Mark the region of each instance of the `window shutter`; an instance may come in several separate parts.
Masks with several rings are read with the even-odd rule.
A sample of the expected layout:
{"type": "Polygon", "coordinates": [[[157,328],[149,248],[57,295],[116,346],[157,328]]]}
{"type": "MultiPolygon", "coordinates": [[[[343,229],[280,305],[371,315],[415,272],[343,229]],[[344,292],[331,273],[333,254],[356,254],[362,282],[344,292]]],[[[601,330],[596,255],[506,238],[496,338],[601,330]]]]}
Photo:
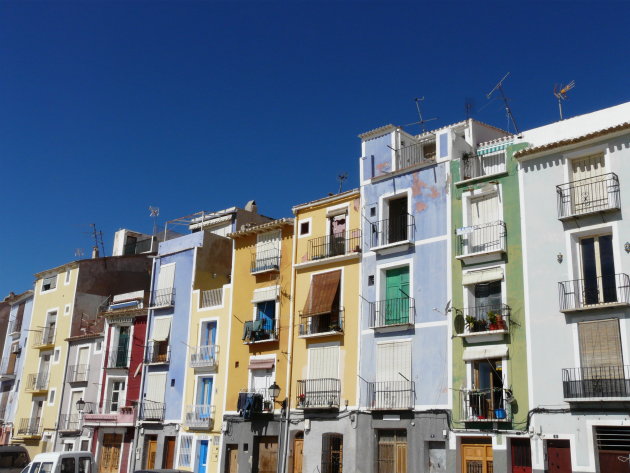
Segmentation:
{"type": "Polygon", "coordinates": [[[303,315],[311,315],[324,314],[332,312],[336,297],[339,290],[341,274],[341,270],[334,271],[318,274],[313,276],[304,308],[303,315]]]}
{"type": "Polygon", "coordinates": [[[149,373],[147,376],[146,394],[145,398],[147,401],[151,401],[159,403],[164,403],[164,395],[166,380],[167,373],[149,373]]]}
{"type": "Polygon", "coordinates": [[[170,264],[167,264],[160,267],[160,271],[158,277],[157,290],[164,289],[170,289],[174,287],[175,264],[174,263],[170,264]]]}
{"type": "Polygon", "coordinates": [[[379,344],[377,347],[377,371],[376,378],[378,382],[387,381],[398,381],[411,380],[411,344],[408,340],[404,342],[395,342],[379,344]]]}
{"type": "Polygon", "coordinates": [[[339,354],[339,345],[334,346],[309,348],[309,379],[338,378],[339,354]]]}
{"type": "Polygon", "coordinates": [[[583,368],[588,367],[622,366],[623,362],[618,319],[582,322],[578,323],[581,363],[583,368]]]}

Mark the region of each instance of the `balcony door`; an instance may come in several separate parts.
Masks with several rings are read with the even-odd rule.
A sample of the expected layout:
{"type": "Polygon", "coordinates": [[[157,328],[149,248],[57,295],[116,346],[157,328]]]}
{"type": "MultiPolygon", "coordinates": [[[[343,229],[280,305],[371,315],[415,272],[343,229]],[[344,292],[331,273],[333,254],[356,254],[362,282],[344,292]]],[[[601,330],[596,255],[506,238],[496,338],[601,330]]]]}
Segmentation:
{"type": "Polygon", "coordinates": [[[601,235],[593,237],[584,238],[580,239],[581,267],[583,281],[582,294],[584,304],[587,305],[617,302],[617,297],[615,279],[615,271],[612,240],[612,235],[601,235]]]}
{"type": "Polygon", "coordinates": [[[115,367],[127,367],[128,359],[128,352],[130,336],[130,326],[120,326],[118,332],[118,342],[115,348],[115,367]]]}
{"type": "Polygon", "coordinates": [[[210,406],[212,401],[213,381],[213,377],[199,377],[198,380],[196,400],[196,404],[199,405],[210,406]]]}
{"type": "Polygon", "coordinates": [[[339,405],[339,395],[337,381],[339,378],[339,345],[326,346],[312,347],[308,349],[308,378],[305,382],[305,397],[303,402],[307,406],[320,406],[339,405]]]}
{"type": "Polygon", "coordinates": [[[412,377],[411,370],[411,341],[403,342],[387,342],[377,344],[376,377],[376,386],[372,403],[373,407],[379,409],[410,408],[414,402],[410,381],[412,377]]]}
{"type": "Polygon", "coordinates": [[[499,244],[498,231],[494,231],[492,227],[485,227],[489,224],[500,220],[500,203],[498,193],[491,193],[475,198],[471,200],[470,217],[470,226],[475,227],[483,227],[472,230],[468,237],[468,253],[473,253],[489,251],[495,249],[494,246],[499,244]]]}
{"type": "Polygon", "coordinates": [[[275,300],[268,300],[257,304],[257,315],[256,320],[257,324],[255,324],[254,331],[261,332],[260,337],[263,338],[270,338],[274,332],[275,316],[276,303],[275,300]]]}
{"type": "Polygon", "coordinates": [[[391,199],[388,202],[388,214],[389,218],[388,223],[388,234],[389,238],[383,244],[388,244],[408,240],[408,199],[406,195],[402,197],[391,199]]]}
{"type": "Polygon", "coordinates": [[[409,309],[410,305],[409,300],[410,295],[409,272],[409,266],[387,270],[385,274],[386,294],[384,325],[388,325],[405,324],[409,322],[409,309]]]}
{"type": "Polygon", "coordinates": [[[45,386],[47,382],[49,376],[49,372],[51,356],[50,354],[45,354],[41,356],[40,361],[39,370],[37,376],[36,388],[40,388],[45,386]]]}
{"type": "Polygon", "coordinates": [[[109,408],[108,413],[117,413],[120,407],[124,407],[125,397],[125,381],[120,380],[118,381],[113,381],[111,384],[110,397],[109,408]]]}
{"type": "Polygon", "coordinates": [[[473,362],[473,374],[474,390],[469,393],[470,398],[469,403],[473,416],[482,419],[490,419],[495,418],[495,410],[503,408],[503,382],[502,359],[487,359],[473,362]]]}
{"type": "Polygon", "coordinates": [[[474,285],[474,309],[473,314],[476,319],[481,320],[487,320],[487,316],[488,312],[501,313],[502,300],[501,281],[491,281],[493,282],[479,283],[474,285]]]}
{"type": "Polygon", "coordinates": [[[89,349],[88,345],[83,347],[79,348],[77,358],[77,365],[75,369],[74,377],[74,381],[87,381],[87,372],[89,364],[89,349]]]}
{"type": "Polygon", "coordinates": [[[596,155],[583,158],[575,159],[571,161],[571,180],[572,184],[570,197],[572,214],[577,215],[595,210],[608,207],[608,190],[605,183],[604,170],[604,155],[596,155]]]}
{"type": "Polygon", "coordinates": [[[329,220],[330,247],[327,256],[336,256],[345,254],[346,249],[345,246],[345,238],[347,226],[347,214],[343,213],[343,214],[333,216],[329,220]]]}
{"type": "Polygon", "coordinates": [[[211,346],[215,345],[216,339],[216,329],[217,327],[216,322],[205,322],[202,324],[201,337],[201,346],[211,346]]]}
{"type": "Polygon", "coordinates": [[[628,396],[626,387],[619,324],[619,319],[602,320],[582,322],[578,323],[578,328],[581,369],[582,373],[581,380],[581,390],[584,397],[621,396],[628,396]]]}

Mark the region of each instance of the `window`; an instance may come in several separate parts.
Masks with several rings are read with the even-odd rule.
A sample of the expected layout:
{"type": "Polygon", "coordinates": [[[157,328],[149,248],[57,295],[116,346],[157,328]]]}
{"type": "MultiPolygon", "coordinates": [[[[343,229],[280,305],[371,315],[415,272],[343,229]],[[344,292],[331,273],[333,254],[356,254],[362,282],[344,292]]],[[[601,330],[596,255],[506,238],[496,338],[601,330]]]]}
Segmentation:
{"type": "Polygon", "coordinates": [[[167,377],[168,372],[151,372],[147,374],[144,397],[145,409],[147,414],[155,416],[156,415],[160,415],[163,408],[167,377]]]}
{"type": "Polygon", "coordinates": [[[584,378],[612,378],[623,379],[623,362],[619,323],[618,319],[603,320],[583,322],[578,323],[580,358],[584,378]]]}
{"type": "Polygon", "coordinates": [[[407,240],[409,239],[409,227],[408,198],[406,194],[405,195],[389,199],[387,202],[387,210],[388,218],[387,222],[384,222],[383,235],[384,239],[381,240],[381,244],[389,244],[407,240]]]}
{"type": "Polygon", "coordinates": [[[469,404],[472,411],[472,416],[482,419],[492,419],[495,415],[495,410],[503,408],[503,380],[502,359],[486,359],[472,362],[473,376],[472,375],[473,389],[469,394],[469,404]]]}
{"type": "Polygon", "coordinates": [[[327,256],[337,256],[345,254],[346,247],[347,214],[345,213],[332,216],[328,219],[329,229],[329,247],[327,252],[327,256]]]}
{"type": "Polygon", "coordinates": [[[41,292],[48,291],[55,289],[57,284],[57,275],[53,275],[55,276],[51,276],[43,278],[41,292]]]}
{"type": "MultiPolygon", "coordinates": [[[[92,473],[92,463],[90,457],[79,457],[79,473],[92,473]]],[[[88,451],[89,445],[89,440],[81,440],[81,451],[88,451]]]]}
{"type": "Polygon", "coordinates": [[[411,323],[413,314],[411,312],[413,298],[410,297],[411,292],[410,288],[409,265],[397,268],[389,269],[384,272],[384,284],[385,300],[378,303],[377,312],[377,318],[375,326],[384,326],[406,324],[411,323]]]}
{"type": "Polygon", "coordinates": [[[53,405],[54,404],[56,391],[55,389],[51,389],[49,393],[48,402],[49,405],[53,405]]]}
{"type": "Polygon", "coordinates": [[[617,301],[617,294],[615,280],[615,270],[613,253],[612,236],[611,234],[584,238],[580,239],[581,269],[583,281],[583,296],[585,305],[615,302],[617,301]]]}
{"type": "Polygon", "coordinates": [[[152,363],[168,362],[170,333],[171,327],[172,317],[161,317],[154,319],[153,333],[149,349],[148,357],[148,361],[152,363]]]}
{"type": "Polygon", "coordinates": [[[311,219],[300,222],[299,231],[299,236],[306,236],[310,234],[310,227],[311,221],[309,220],[311,219]]]}
{"type": "Polygon", "coordinates": [[[154,291],[153,298],[151,302],[152,306],[155,307],[170,306],[173,302],[174,283],[175,271],[175,263],[170,263],[161,265],[159,271],[156,290],[154,291]]]}
{"type": "Polygon", "coordinates": [[[62,458],[61,460],[61,464],[60,473],[75,473],[75,458],[71,457],[67,458],[62,458]]]}
{"type": "Polygon", "coordinates": [[[265,301],[257,302],[255,305],[255,311],[254,322],[245,322],[245,328],[244,339],[252,342],[266,340],[275,339],[276,311],[276,300],[267,300],[265,301]]]}
{"type": "Polygon", "coordinates": [[[313,275],[307,298],[301,316],[300,335],[307,335],[330,332],[338,332],[342,330],[342,311],[340,305],[340,298],[341,270],[337,270],[313,275]]]}
{"type": "Polygon", "coordinates": [[[120,380],[111,382],[110,388],[110,392],[109,413],[117,413],[120,407],[124,407],[125,397],[125,381],[120,380]]]}
{"type": "Polygon", "coordinates": [[[180,442],[178,458],[178,466],[183,467],[190,468],[192,463],[192,435],[180,435],[180,442]]]}
{"type": "Polygon", "coordinates": [[[412,407],[414,403],[411,367],[411,341],[401,341],[399,342],[387,342],[377,344],[376,377],[376,382],[372,385],[371,402],[373,408],[390,409],[412,407]]]}
{"type": "Polygon", "coordinates": [[[60,358],[60,348],[55,348],[53,358],[53,363],[58,363],[60,358]]]}
{"type": "Polygon", "coordinates": [[[254,264],[252,265],[251,272],[259,272],[279,269],[281,242],[281,231],[274,231],[257,235],[256,251],[254,264]]]}
{"type": "Polygon", "coordinates": [[[342,473],[343,469],[343,435],[339,434],[322,434],[322,448],[321,473],[342,473]]]}
{"type": "Polygon", "coordinates": [[[102,350],[103,341],[102,340],[98,340],[95,345],[95,353],[100,353],[102,350]]]}
{"type": "Polygon", "coordinates": [[[470,202],[468,227],[472,227],[467,235],[467,245],[466,254],[491,251],[500,249],[502,241],[500,238],[502,231],[497,222],[500,220],[501,210],[499,197],[498,193],[494,192],[489,194],[485,194],[471,199],[470,202]]]}
{"type": "Polygon", "coordinates": [[[407,473],[407,436],[405,430],[382,430],[378,432],[377,471],[391,473],[407,473]]]}
{"type": "Polygon", "coordinates": [[[199,377],[197,381],[197,387],[196,404],[199,405],[210,406],[212,401],[213,381],[213,377],[199,377]]]}
{"type": "Polygon", "coordinates": [[[71,306],[70,304],[66,304],[64,308],[64,315],[69,315],[70,313],[71,306]]]}
{"type": "Polygon", "coordinates": [[[128,326],[118,326],[115,340],[112,348],[112,352],[110,355],[110,367],[115,368],[127,368],[129,359],[128,355],[129,349],[130,334],[131,328],[128,326]]]}
{"type": "Polygon", "coordinates": [[[68,269],[65,274],[65,279],[64,284],[67,285],[70,283],[71,271],[72,270],[68,269]]]}

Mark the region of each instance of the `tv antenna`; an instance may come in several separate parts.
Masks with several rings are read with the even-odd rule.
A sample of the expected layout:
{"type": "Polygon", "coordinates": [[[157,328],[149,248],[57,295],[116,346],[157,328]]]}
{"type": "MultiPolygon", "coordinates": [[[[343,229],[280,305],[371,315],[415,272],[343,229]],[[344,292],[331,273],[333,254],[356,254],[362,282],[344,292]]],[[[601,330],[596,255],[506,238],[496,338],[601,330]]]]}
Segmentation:
{"type": "Polygon", "coordinates": [[[509,71],[497,84],[486,96],[488,100],[496,90],[498,90],[504,103],[506,114],[508,118],[512,123],[514,127],[516,134],[520,133],[509,105],[509,99],[505,94],[503,88],[503,83],[506,78],[510,75],[509,71]]]}
{"type": "Polygon", "coordinates": [[[563,120],[563,115],[562,102],[567,99],[567,92],[575,87],[575,81],[572,81],[565,86],[562,86],[562,84],[558,87],[556,84],[554,87],[554,95],[558,101],[559,112],[560,116],[560,120],[563,120]]]}
{"type": "Polygon", "coordinates": [[[105,256],[105,251],[104,249],[102,231],[98,230],[97,231],[96,225],[93,223],[89,225],[93,228],[91,233],[94,240],[94,244],[93,248],[97,251],[99,250],[99,244],[102,252],[102,255],[105,256]]]}
{"type": "Polygon", "coordinates": [[[149,206],[150,216],[151,217],[152,217],[154,222],[153,227],[153,236],[157,236],[157,218],[159,215],[159,207],[149,206]]]}
{"type": "Polygon", "coordinates": [[[74,255],[75,257],[80,258],[84,255],[84,251],[83,248],[75,248],[74,255]]]}
{"type": "Polygon", "coordinates": [[[337,180],[339,181],[339,191],[337,192],[341,193],[342,189],[343,182],[346,180],[347,180],[348,176],[346,172],[342,173],[337,176],[337,180]]]}
{"type": "Polygon", "coordinates": [[[422,98],[414,98],[419,118],[419,121],[411,123],[404,125],[405,126],[409,126],[417,124],[420,125],[421,134],[422,133],[426,132],[425,131],[424,123],[428,122],[439,119],[437,118],[439,117],[434,117],[426,119],[424,119],[422,113],[420,105],[420,102],[424,101],[425,97],[420,97],[422,98]]]}

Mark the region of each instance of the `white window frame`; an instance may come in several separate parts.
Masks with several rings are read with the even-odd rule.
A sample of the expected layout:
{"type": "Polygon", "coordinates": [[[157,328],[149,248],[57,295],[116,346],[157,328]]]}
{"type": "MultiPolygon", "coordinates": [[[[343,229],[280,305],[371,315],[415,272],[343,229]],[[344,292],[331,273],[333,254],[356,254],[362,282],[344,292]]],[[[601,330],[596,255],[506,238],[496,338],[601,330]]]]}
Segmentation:
{"type": "Polygon", "coordinates": [[[71,280],[71,270],[69,267],[66,271],[64,281],[64,285],[69,285],[71,280]]]}
{"type": "Polygon", "coordinates": [[[177,466],[187,468],[193,468],[194,458],[194,440],[195,436],[191,434],[185,433],[180,433],[178,440],[177,447],[177,466]],[[182,442],[185,437],[189,443],[188,447],[189,463],[185,464],[181,462],[182,448],[182,442]]]}
{"type": "Polygon", "coordinates": [[[127,377],[123,376],[106,376],[106,388],[104,400],[104,404],[103,408],[108,412],[106,413],[111,413],[111,407],[113,388],[113,383],[121,381],[125,383],[125,388],[123,392],[122,390],[123,395],[118,400],[118,410],[126,404],[127,396],[128,385],[128,381],[127,377]]]}
{"type": "Polygon", "coordinates": [[[601,144],[595,145],[564,153],[562,156],[565,165],[563,166],[564,182],[567,183],[571,181],[572,175],[572,169],[573,161],[589,157],[595,155],[603,155],[604,165],[603,173],[608,173],[613,172],[610,168],[610,156],[608,147],[608,143],[603,143],[601,144]]]}
{"type": "MultiPolygon", "coordinates": [[[[376,291],[376,301],[385,300],[386,298],[386,274],[387,270],[395,269],[405,267],[409,267],[409,287],[410,285],[409,297],[415,299],[414,292],[414,260],[412,256],[405,258],[390,262],[381,264],[376,266],[376,279],[375,283],[376,291]]],[[[415,319],[415,313],[414,315],[414,321],[415,319]]]]}
{"type": "Polygon", "coordinates": [[[52,356],[51,364],[59,364],[59,363],[61,359],[61,347],[58,347],[54,348],[52,356]]]}
{"type": "MultiPolygon", "coordinates": [[[[491,358],[487,358],[485,361],[492,360],[501,360],[502,374],[503,389],[508,389],[510,386],[509,382],[508,363],[508,357],[495,357],[491,358]]],[[[473,389],[474,373],[474,369],[473,365],[475,361],[483,361],[485,360],[472,360],[466,362],[467,387],[469,390],[473,389]]],[[[477,386],[475,389],[479,389],[477,386]]]]}
{"type": "MultiPolygon", "coordinates": [[[[492,264],[488,266],[481,266],[477,267],[473,270],[467,270],[462,273],[465,274],[469,274],[499,268],[501,268],[504,276],[500,279],[495,279],[489,282],[501,281],[501,296],[502,304],[507,304],[507,291],[506,272],[505,263],[500,264],[492,264]]],[[[475,300],[474,293],[474,288],[476,284],[472,284],[466,285],[462,284],[463,294],[463,299],[465,302],[465,308],[472,308],[475,300]]]]}
{"type": "MultiPolygon", "coordinates": [[[[390,192],[379,195],[378,208],[379,210],[378,221],[386,220],[389,219],[389,201],[397,199],[406,196],[407,198],[407,212],[409,215],[413,215],[412,206],[413,193],[411,187],[409,187],[400,189],[395,192],[390,192]]],[[[412,240],[412,235],[409,234],[407,239],[412,240]]],[[[382,242],[380,241],[377,243],[382,247],[382,242]]]]}
{"type": "Polygon", "coordinates": [[[297,225],[298,226],[297,231],[298,235],[298,239],[303,238],[310,237],[312,234],[312,217],[302,219],[298,220],[297,225]],[[305,223],[308,223],[308,231],[303,233],[301,231],[301,225],[305,223]]]}
{"type": "Polygon", "coordinates": [[[58,278],[59,274],[56,274],[53,276],[44,277],[41,279],[40,294],[47,294],[56,291],[59,285],[58,282],[58,278]],[[55,278],[55,287],[47,290],[44,290],[44,280],[53,277],[55,278]]]}
{"type": "Polygon", "coordinates": [[[46,404],[49,406],[54,406],[56,399],[56,388],[50,388],[46,399],[46,404]]]}
{"type": "Polygon", "coordinates": [[[462,221],[463,227],[467,227],[471,225],[472,202],[473,200],[490,196],[495,195],[497,196],[499,203],[498,207],[499,211],[498,221],[504,221],[503,197],[502,186],[499,182],[499,184],[492,184],[488,185],[483,188],[470,191],[463,192],[461,197],[462,201],[462,215],[463,219],[462,221]]]}
{"type": "MultiPolygon", "coordinates": [[[[275,354],[269,355],[258,355],[250,356],[248,360],[249,365],[249,361],[262,360],[274,360],[274,365],[272,371],[272,376],[275,381],[276,377],[277,359],[275,354]]],[[[252,369],[248,368],[248,382],[247,389],[248,391],[252,389],[252,380],[253,382],[252,369]]]]}
{"type": "Polygon", "coordinates": [[[216,378],[215,374],[211,373],[204,373],[195,375],[194,384],[194,393],[193,391],[195,402],[192,404],[198,405],[197,398],[199,383],[201,378],[212,378],[212,389],[210,402],[210,406],[214,405],[215,398],[216,384],[215,385],[216,378]]]}
{"type": "Polygon", "coordinates": [[[64,316],[69,316],[71,312],[71,304],[66,304],[64,307],[64,316]]]}
{"type": "Polygon", "coordinates": [[[307,350],[307,356],[306,379],[310,379],[311,359],[312,349],[324,348],[337,347],[337,355],[339,363],[338,363],[336,376],[332,377],[336,379],[341,379],[340,373],[342,362],[341,364],[342,352],[339,340],[334,342],[329,342],[315,343],[308,345],[307,350]]]}

